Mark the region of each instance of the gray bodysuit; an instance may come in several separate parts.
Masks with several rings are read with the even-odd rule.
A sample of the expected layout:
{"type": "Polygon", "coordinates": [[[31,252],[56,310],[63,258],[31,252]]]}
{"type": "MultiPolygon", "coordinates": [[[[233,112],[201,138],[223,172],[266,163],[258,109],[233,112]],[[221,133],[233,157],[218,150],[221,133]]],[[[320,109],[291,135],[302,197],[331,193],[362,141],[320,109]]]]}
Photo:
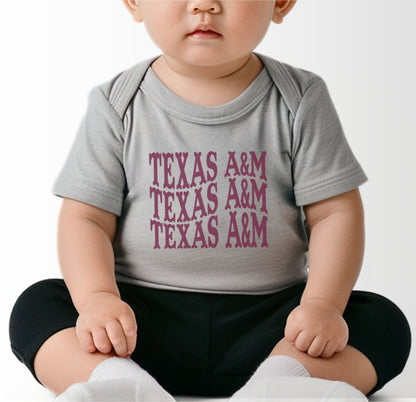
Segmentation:
{"type": "Polygon", "coordinates": [[[65,163],[53,186],[53,194],[78,200],[114,213],[118,218],[116,235],[113,244],[117,280],[154,288],[217,293],[264,294],[278,291],[307,278],[309,229],[301,206],[354,189],[368,180],[347,142],[339,119],[323,79],[314,73],[292,66],[255,52],[265,67],[240,96],[225,105],[211,107],[192,104],[173,93],[159,79],[149,65],[159,56],[141,62],[90,91],[88,107],[65,163]]]}

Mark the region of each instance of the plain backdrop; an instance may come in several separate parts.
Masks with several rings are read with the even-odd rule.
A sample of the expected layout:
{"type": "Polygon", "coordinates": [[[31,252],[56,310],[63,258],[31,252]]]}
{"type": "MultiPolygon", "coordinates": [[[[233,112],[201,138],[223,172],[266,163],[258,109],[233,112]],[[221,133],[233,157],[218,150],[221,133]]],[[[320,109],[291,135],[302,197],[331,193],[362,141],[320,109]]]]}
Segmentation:
{"type": "MultiPolygon", "coordinates": [[[[56,226],[61,199],[51,194],[51,187],[66,157],[86,108],[87,94],[90,89],[144,59],[161,53],[147,34],[144,25],[135,23],[120,0],[10,1],[0,0],[0,112],[1,144],[0,148],[1,200],[1,335],[0,344],[2,373],[0,392],[0,400],[51,400],[52,394],[40,386],[10,351],[8,332],[9,315],[16,298],[29,285],[42,279],[60,276],[56,248],[56,226]]],[[[416,330],[415,296],[415,197],[416,147],[415,100],[416,87],[415,26],[416,4],[415,0],[309,0],[299,1],[281,26],[272,23],[266,36],[256,51],[318,74],[326,81],[351,147],[370,180],[360,187],[366,215],[366,251],[361,275],[355,288],[380,293],[394,301],[407,316],[414,334],[416,330]]],[[[407,398],[416,397],[416,392],[412,387],[412,378],[416,378],[416,360],[413,348],[408,363],[402,374],[388,384],[379,394],[391,398],[396,397],[407,398]]]]}

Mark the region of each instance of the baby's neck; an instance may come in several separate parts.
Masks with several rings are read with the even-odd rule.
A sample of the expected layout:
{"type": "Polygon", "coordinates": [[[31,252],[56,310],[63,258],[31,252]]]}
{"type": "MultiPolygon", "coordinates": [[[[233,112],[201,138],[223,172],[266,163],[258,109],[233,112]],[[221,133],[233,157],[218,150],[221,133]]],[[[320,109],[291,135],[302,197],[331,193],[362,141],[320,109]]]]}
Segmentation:
{"type": "Polygon", "coordinates": [[[188,102],[204,106],[218,106],[229,102],[239,96],[250,84],[255,79],[262,69],[263,65],[260,59],[252,53],[249,57],[234,64],[217,69],[205,69],[205,74],[201,73],[201,69],[184,69],[174,61],[165,56],[161,56],[153,62],[151,66],[154,72],[157,76],[165,85],[168,89],[188,102]]]}

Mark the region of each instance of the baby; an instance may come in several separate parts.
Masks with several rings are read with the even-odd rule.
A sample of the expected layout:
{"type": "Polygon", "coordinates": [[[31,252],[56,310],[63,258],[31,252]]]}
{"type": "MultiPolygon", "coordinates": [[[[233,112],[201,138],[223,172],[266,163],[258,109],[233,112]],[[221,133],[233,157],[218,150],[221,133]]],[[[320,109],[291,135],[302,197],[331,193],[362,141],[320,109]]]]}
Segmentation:
{"type": "Polygon", "coordinates": [[[264,397],[282,401],[298,397],[340,397],[363,401],[403,370],[410,351],[411,334],[406,317],[393,302],[375,293],[352,290],[360,272],[364,251],[364,211],[358,187],[368,180],[351,150],[322,77],[254,51],[268,30],[271,21],[279,25],[295,5],[295,0],[169,0],[122,0],[136,22],[143,22],[162,54],[143,61],[90,91],[88,107],[67,159],[53,187],[53,193],[63,199],[58,226],[58,255],[63,278],[40,281],[25,290],[16,302],[9,321],[12,350],[41,384],[59,395],[57,401],[109,401],[113,400],[174,401],[173,395],[193,395],[255,401],[264,397]]]}

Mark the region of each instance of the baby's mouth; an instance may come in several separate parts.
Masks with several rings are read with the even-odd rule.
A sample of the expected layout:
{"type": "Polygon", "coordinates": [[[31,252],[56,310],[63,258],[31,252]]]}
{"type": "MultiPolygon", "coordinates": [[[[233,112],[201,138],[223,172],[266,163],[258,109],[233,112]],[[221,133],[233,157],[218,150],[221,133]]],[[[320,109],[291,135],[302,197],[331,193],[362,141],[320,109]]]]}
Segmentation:
{"type": "Polygon", "coordinates": [[[187,35],[188,36],[199,39],[213,39],[221,37],[222,35],[214,31],[210,30],[205,31],[203,30],[197,30],[187,35]]]}

